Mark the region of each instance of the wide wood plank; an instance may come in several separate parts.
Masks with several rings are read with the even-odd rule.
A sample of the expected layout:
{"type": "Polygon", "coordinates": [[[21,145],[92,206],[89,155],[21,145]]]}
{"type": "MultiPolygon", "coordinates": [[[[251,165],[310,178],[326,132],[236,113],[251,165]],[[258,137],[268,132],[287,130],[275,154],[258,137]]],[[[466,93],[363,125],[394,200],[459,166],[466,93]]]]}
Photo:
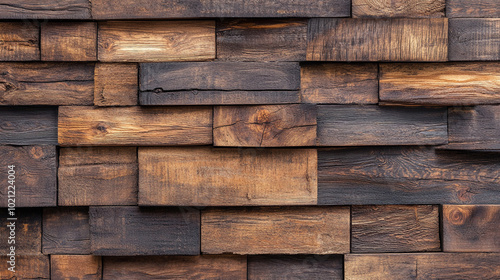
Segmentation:
{"type": "Polygon", "coordinates": [[[44,61],[95,61],[97,58],[97,22],[48,22],[48,23],[41,25],[41,59],[44,61]]]}
{"type": "Polygon", "coordinates": [[[0,261],[3,264],[0,269],[0,279],[25,279],[50,280],[50,263],[49,256],[41,255],[20,255],[16,256],[15,265],[15,272],[9,271],[10,264],[8,264],[9,258],[5,253],[0,256],[0,261]]]}
{"type": "Polygon", "coordinates": [[[187,205],[195,206],[222,205],[293,205],[316,204],[317,190],[316,176],[317,164],[316,150],[308,149],[284,150],[216,149],[207,147],[187,148],[139,148],[139,206],[162,205],[178,206],[187,205]]]}
{"type": "Polygon", "coordinates": [[[318,136],[318,145],[323,146],[366,146],[371,145],[375,146],[380,145],[426,145],[443,144],[447,143],[448,138],[447,133],[447,113],[446,108],[409,108],[366,106],[326,105],[318,105],[318,126],[317,130],[318,136]]]}
{"type": "Polygon", "coordinates": [[[447,61],[448,55],[448,19],[442,19],[319,19],[309,20],[308,35],[307,60],[314,61],[447,61]]]}
{"type": "Polygon", "coordinates": [[[475,1],[465,0],[447,0],[446,13],[447,18],[457,18],[455,17],[464,18],[500,18],[500,6],[497,0],[479,0],[475,1]]]}
{"type": "Polygon", "coordinates": [[[0,108],[0,144],[23,145],[53,145],[57,144],[57,107],[9,107],[7,108],[0,108]]]}
{"type": "Polygon", "coordinates": [[[91,2],[87,0],[66,0],[62,1],[44,0],[25,0],[21,1],[17,0],[2,0],[0,3],[0,19],[20,19],[24,20],[29,19],[91,19],[91,2]]]}
{"type": "Polygon", "coordinates": [[[95,74],[94,101],[94,105],[99,106],[132,106],[138,104],[138,68],[137,64],[117,63],[97,63],[95,66],[95,74]]]}
{"type": "Polygon", "coordinates": [[[477,61],[500,60],[500,18],[490,19],[458,18],[449,20],[449,61],[477,61]]]}
{"type": "Polygon", "coordinates": [[[85,254],[90,254],[90,236],[89,215],[87,207],[60,207],[56,208],[43,208],[43,243],[42,248],[44,254],[74,254],[78,255],[85,254]]]}
{"type": "MultiPolygon", "coordinates": [[[[0,218],[3,222],[4,226],[0,227],[0,234],[4,242],[0,243],[0,249],[5,255],[10,253],[10,248],[14,246],[16,255],[41,255],[42,239],[42,220],[41,209],[37,208],[18,208],[14,210],[15,215],[13,216],[9,215],[9,211],[5,208],[3,208],[0,214],[0,218]],[[17,218],[17,220],[8,220],[8,218],[17,218]],[[16,234],[12,234],[13,230],[16,234]]],[[[5,266],[5,262],[2,266],[5,266]]]]}
{"type": "Polygon", "coordinates": [[[445,0],[376,0],[352,0],[352,16],[356,18],[367,17],[385,18],[389,17],[402,18],[431,18],[444,17],[445,11],[445,0]]]}
{"type": "Polygon", "coordinates": [[[0,22],[0,61],[29,61],[40,60],[40,33],[38,24],[26,22],[0,22]]]}
{"type": "Polygon", "coordinates": [[[50,255],[51,271],[51,280],[81,279],[90,280],[98,280],[102,279],[102,268],[101,257],[88,255],[50,255]]]}
{"type": "Polygon", "coordinates": [[[101,145],[129,145],[133,146],[150,145],[199,145],[212,144],[212,107],[193,107],[189,108],[179,107],[166,108],[116,107],[97,108],[95,107],[69,106],[59,108],[59,144],[63,146],[80,145],[96,146],[101,145]]]}
{"type": "Polygon", "coordinates": [[[348,207],[331,207],[269,208],[235,208],[229,209],[215,208],[202,211],[201,242],[202,253],[213,254],[227,253],[242,254],[341,254],[349,252],[350,220],[350,212],[348,207]]]}
{"type": "MultiPolygon", "coordinates": [[[[99,23],[98,41],[98,57],[99,61],[110,62],[150,62],[173,61],[201,61],[214,59],[216,50],[215,33],[215,21],[173,21],[125,22],[103,22],[99,23]]],[[[115,8],[119,6],[124,7],[123,3],[114,5],[115,8]]]]}

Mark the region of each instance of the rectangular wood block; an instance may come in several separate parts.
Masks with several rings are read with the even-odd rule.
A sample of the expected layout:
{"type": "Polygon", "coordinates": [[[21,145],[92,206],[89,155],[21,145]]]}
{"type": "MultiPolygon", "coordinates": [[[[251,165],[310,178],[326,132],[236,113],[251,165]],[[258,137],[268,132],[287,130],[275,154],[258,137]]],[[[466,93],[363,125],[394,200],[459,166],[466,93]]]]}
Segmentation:
{"type": "MultiPolygon", "coordinates": [[[[27,22],[0,22],[0,61],[29,61],[40,60],[40,46],[39,25],[37,24],[26,21],[27,22]]],[[[3,13],[0,10],[0,15],[3,13]]]]}
{"type": "Polygon", "coordinates": [[[385,104],[433,105],[448,106],[456,106],[486,104],[500,104],[500,63],[494,62],[482,62],[480,63],[454,63],[440,64],[436,63],[422,64],[380,64],[380,101],[385,104]]]}
{"type": "Polygon", "coordinates": [[[351,252],[356,253],[399,252],[440,251],[439,207],[436,205],[382,205],[378,206],[351,206],[351,231],[352,235],[351,248],[351,252]]]}
{"type": "Polygon", "coordinates": [[[2,0],[2,9],[0,9],[0,19],[20,19],[24,20],[29,19],[91,19],[91,2],[87,0],[66,0],[62,1],[44,0],[25,0],[21,1],[17,0],[2,0]]]}
{"type": "Polygon", "coordinates": [[[11,266],[6,262],[10,261],[8,256],[5,255],[9,252],[1,255],[0,258],[0,262],[3,264],[0,269],[0,279],[4,280],[17,279],[50,279],[50,263],[49,256],[41,255],[20,255],[16,256],[15,263],[15,272],[10,271],[7,269],[11,266]]]}
{"type": "Polygon", "coordinates": [[[240,254],[339,254],[348,253],[350,249],[350,207],[286,207],[278,208],[261,207],[257,208],[232,208],[228,209],[214,208],[202,211],[201,242],[202,253],[211,254],[229,253],[240,254]]]}
{"type": "Polygon", "coordinates": [[[338,104],[378,104],[378,68],[377,64],[354,64],[332,63],[312,64],[310,63],[301,65],[301,98],[303,103],[338,104]]]}
{"type": "Polygon", "coordinates": [[[444,17],[445,13],[445,0],[377,0],[352,0],[352,16],[356,18],[386,18],[390,17],[399,18],[435,18],[444,17]]]}
{"type": "Polygon", "coordinates": [[[90,237],[89,214],[88,207],[60,207],[56,208],[43,208],[43,240],[42,244],[43,254],[48,254],[55,255],[60,254],[69,255],[73,254],[78,255],[90,254],[90,237]]]}
{"type": "Polygon", "coordinates": [[[489,19],[461,18],[449,19],[449,61],[477,61],[500,60],[500,18],[489,19]]]}
{"type": "Polygon", "coordinates": [[[214,127],[213,134],[215,146],[250,147],[274,147],[297,146],[316,146],[316,133],[317,121],[316,106],[305,104],[293,104],[291,105],[238,106],[219,106],[214,108],[214,127]]]}
{"type": "Polygon", "coordinates": [[[93,255],[114,256],[159,255],[198,255],[200,251],[200,211],[194,208],[156,208],[116,207],[90,207],[91,251],[93,255]]]}
{"type": "Polygon", "coordinates": [[[446,252],[500,252],[500,239],[498,238],[500,230],[500,205],[443,205],[443,250],[446,252]]]}
{"type": "Polygon", "coordinates": [[[21,145],[57,145],[57,107],[6,107],[0,109],[0,144],[21,145]]]}
{"type": "Polygon", "coordinates": [[[447,129],[447,112],[446,108],[408,108],[369,106],[331,105],[319,105],[317,126],[318,142],[318,146],[357,146],[400,145],[425,145],[446,144],[448,140],[447,129]]]}
{"type": "Polygon", "coordinates": [[[447,61],[448,55],[448,22],[447,18],[423,19],[355,19],[315,18],[309,20],[308,35],[307,60],[314,61],[447,61]]]}
{"type": "Polygon", "coordinates": [[[150,62],[173,61],[201,61],[215,59],[216,52],[215,31],[215,21],[207,20],[203,21],[181,21],[117,22],[100,22],[98,36],[98,60],[105,62],[150,62]]]}
{"type": "Polygon", "coordinates": [[[158,205],[175,206],[189,205],[196,206],[223,205],[230,206],[253,205],[293,205],[316,204],[317,190],[317,159],[316,150],[310,149],[297,149],[293,150],[275,149],[262,150],[238,149],[216,149],[208,147],[184,148],[139,148],[139,205],[144,206],[158,205]]]}
{"type": "Polygon", "coordinates": [[[51,269],[51,279],[54,280],[78,279],[93,280],[102,280],[102,268],[101,257],[88,255],[50,255],[51,269]]]}
{"type": "Polygon", "coordinates": [[[161,145],[203,145],[212,144],[212,107],[158,107],[152,108],[130,107],[108,107],[104,108],[75,106],[59,107],[59,144],[63,146],[82,145],[93,146],[120,145],[124,146],[161,145]]]}
{"type": "Polygon", "coordinates": [[[132,106],[138,104],[138,64],[116,63],[97,63],[95,66],[94,105],[99,106],[132,106]]]}
{"type": "Polygon", "coordinates": [[[4,186],[0,193],[0,207],[8,207],[8,196],[13,194],[8,191],[15,191],[15,201],[16,207],[45,207],[56,206],[57,192],[57,155],[55,146],[0,146],[0,163],[4,170],[4,186]],[[10,165],[14,165],[14,169],[15,174],[9,174],[15,176],[15,182],[12,182],[15,188],[8,188],[8,172],[10,165]]]}
{"type": "Polygon", "coordinates": [[[63,206],[113,205],[137,205],[138,177],[137,147],[78,147],[76,148],[61,148],[60,151],[58,175],[58,205],[63,206]]]}
{"type": "MultiPolygon", "coordinates": [[[[42,239],[42,210],[38,208],[15,208],[15,216],[10,216],[7,208],[3,208],[0,214],[0,219],[3,221],[3,225],[0,229],[0,235],[4,241],[0,245],[0,249],[3,253],[2,256],[9,254],[11,245],[15,247],[15,253],[17,258],[20,255],[41,255],[42,239]],[[9,221],[8,218],[18,218],[14,221],[9,221]]],[[[2,267],[6,265],[4,261],[2,267]]],[[[6,185],[4,189],[8,189],[6,185]]]]}
{"type": "Polygon", "coordinates": [[[479,0],[475,1],[463,0],[447,0],[446,13],[448,18],[487,18],[500,18],[500,6],[497,0],[479,0]]]}
{"type": "Polygon", "coordinates": [[[97,22],[48,22],[48,23],[41,25],[41,59],[44,61],[95,61],[97,58],[97,22]]]}

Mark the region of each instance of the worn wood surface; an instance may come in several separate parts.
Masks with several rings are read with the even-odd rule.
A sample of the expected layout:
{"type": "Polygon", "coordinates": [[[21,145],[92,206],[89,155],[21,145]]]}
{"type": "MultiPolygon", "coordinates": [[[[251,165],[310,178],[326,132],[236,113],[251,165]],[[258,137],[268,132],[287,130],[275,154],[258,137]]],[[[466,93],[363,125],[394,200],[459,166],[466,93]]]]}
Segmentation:
{"type": "Polygon", "coordinates": [[[367,17],[384,18],[392,17],[399,18],[433,18],[444,17],[445,13],[445,0],[388,0],[352,0],[352,17],[357,18],[367,17]]]}
{"type": "Polygon", "coordinates": [[[47,208],[43,209],[43,237],[42,244],[43,254],[50,254],[54,255],[61,254],[73,254],[77,255],[90,254],[90,232],[88,207],[60,207],[56,208],[47,208]]]}
{"type": "Polygon", "coordinates": [[[464,18],[500,18],[500,6],[497,0],[479,0],[475,1],[463,0],[447,0],[446,13],[447,18],[457,18],[455,17],[464,18]]]}
{"type": "Polygon", "coordinates": [[[449,61],[477,61],[500,60],[500,18],[490,19],[458,18],[449,20],[449,61]]]}
{"type": "Polygon", "coordinates": [[[154,208],[122,207],[117,206],[113,207],[90,207],[91,251],[93,255],[114,256],[157,255],[198,255],[200,251],[200,211],[194,208],[154,208]]]}
{"type": "Polygon", "coordinates": [[[0,108],[0,144],[25,145],[53,145],[57,144],[57,107],[8,107],[6,108],[0,108]]]}
{"type": "Polygon", "coordinates": [[[7,253],[0,255],[0,262],[3,264],[0,268],[0,279],[4,280],[5,279],[25,279],[50,280],[50,263],[49,256],[41,255],[17,255],[15,268],[16,272],[14,273],[8,270],[9,265],[7,264],[8,258],[7,253]]]}
{"type": "Polygon", "coordinates": [[[309,21],[308,34],[307,60],[314,61],[447,61],[448,55],[448,19],[442,19],[336,19],[332,18],[320,19],[316,18],[309,21]]]}
{"type": "Polygon", "coordinates": [[[408,108],[368,106],[324,105],[318,105],[318,119],[317,123],[318,145],[323,146],[366,146],[371,145],[375,146],[380,145],[425,145],[444,144],[448,142],[447,129],[447,113],[446,108],[408,108]]]}
{"type": "MultiPolygon", "coordinates": [[[[3,255],[10,253],[10,247],[14,246],[16,255],[41,255],[42,237],[42,220],[41,209],[37,208],[19,208],[15,210],[15,217],[10,216],[7,208],[3,208],[0,214],[0,218],[3,222],[3,226],[0,229],[0,235],[4,242],[0,243],[0,250],[5,253],[3,255]],[[17,220],[13,221],[6,220],[9,218],[17,218],[17,220]],[[15,235],[10,234],[13,229],[15,231],[15,235]],[[14,227],[9,227],[12,222],[14,223],[14,227]]],[[[7,201],[7,197],[3,200],[7,201]]]]}
{"type": "Polygon", "coordinates": [[[138,68],[137,64],[117,63],[97,63],[95,66],[94,100],[94,105],[99,106],[132,106],[138,104],[138,68]]]}
{"type": "Polygon", "coordinates": [[[97,22],[50,22],[41,25],[41,61],[95,61],[97,58],[97,22]]]}
{"type": "Polygon", "coordinates": [[[435,205],[395,205],[365,206],[351,206],[351,252],[355,253],[400,252],[440,251],[439,207],[435,205]]]}
{"type": "Polygon", "coordinates": [[[33,61],[40,60],[40,41],[39,28],[38,24],[27,22],[0,22],[0,61],[33,61]]]}
{"type": "Polygon", "coordinates": [[[51,279],[54,280],[82,279],[87,280],[98,280],[102,279],[102,268],[101,257],[88,255],[50,255],[51,271],[51,279]]]}
{"type": "Polygon", "coordinates": [[[212,107],[176,107],[168,108],[114,107],[104,108],[73,106],[59,107],[59,144],[63,146],[80,145],[100,146],[111,145],[133,146],[150,145],[197,145],[212,144],[212,107]]]}
{"type": "Polygon", "coordinates": [[[378,100],[378,66],[375,64],[355,64],[333,63],[319,63],[301,65],[301,98],[303,103],[348,104],[377,104],[378,100]]]}
{"type": "MultiPolygon", "coordinates": [[[[181,21],[119,22],[103,22],[99,23],[98,41],[98,57],[99,61],[108,62],[150,62],[173,61],[201,61],[214,59],[216,54],[215,29],[215,21],[181,21]]],[[[121,3],[113,7],[125,6],[121,3]]]]}
{"type": "Polygon", "coordinates": [[[227,253],[242,254],[341,254],[349,252],[350,222],[350,212],[348,207],[315,207],[273,208],[235,208],[231,209],[213,208],[202,211],[201,240],[202,253],[213,254],[227,253]]]}
{"type": "Polygon", "coordinates": [[[17,0],[0,0],[0,19],[24,19],[22,20],[31,19],[91,19],[91,2],[87,0],[66,0],[62,1],[44,0],[25,0],[21,1],[17,0]]]}

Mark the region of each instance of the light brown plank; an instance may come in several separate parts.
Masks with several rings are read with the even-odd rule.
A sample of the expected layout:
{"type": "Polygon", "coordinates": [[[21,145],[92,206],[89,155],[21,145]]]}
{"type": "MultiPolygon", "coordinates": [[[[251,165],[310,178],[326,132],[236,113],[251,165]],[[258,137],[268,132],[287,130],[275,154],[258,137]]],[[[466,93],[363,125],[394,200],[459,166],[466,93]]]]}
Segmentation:
{"type": "Polygon", "coordinates": [[[132,106],[138,104],[138,68],[137,64],[116,63],[97,63],[95,66],[95,74],[94,101],[94,105],[99,106],[132,106]]]}
{"type": "Polygon", "coordinates": [[[97,58],[97,52],[96,48],[97,40],[97,22],[49,22],[41,25],[41,57],[42,61],[95,61],[97,58]]]}
{"type": "Polygon", "coordinates": [[[31,61],[40,60],[40,43],[39,28],[38,24],[27,22],[0,22],[0,61],[31,61]]]}
{"type": "Polygon", "coordinates": [[[102,268],[101,257],[88,255],[50,255],[51,271],[51,279],[54,280],[82,279],[89,280],[98,280],[102,279],[102,268]]]}
{"type": "Polygon", "coordinates": [[[445,11],[445,0],[369,0],[352,0],[352,16],[355,18],[368,17],[385,18],[389,17],[402,18],[433,18],[444,17],[445,11]]]}

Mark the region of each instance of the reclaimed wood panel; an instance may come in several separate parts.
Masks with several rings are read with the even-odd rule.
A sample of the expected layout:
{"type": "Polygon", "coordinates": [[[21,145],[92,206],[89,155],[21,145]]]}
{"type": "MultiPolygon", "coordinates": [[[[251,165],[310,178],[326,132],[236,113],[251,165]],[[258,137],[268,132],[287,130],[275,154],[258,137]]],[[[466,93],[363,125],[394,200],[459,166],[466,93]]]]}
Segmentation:
{"type": "Polygon", "coordinates": [[[118,63],[98,63],[95,65],[94,88],[94,105],[99,106],[132,106],[138,104],[138,64],[118,63]]]}
{"type": "Polygon", "coordinates": [[[8,265],[9,257],[4,254],[0,255],[0,262],[3,264],[0,269],[0,279],[4,280],[11,279],[34,279],[41,280],[50,279],[50,263],[49,256],[41,255],[17,255],[15,262],[15,273],[8,270],[9,264],[8,265]]]}
{"type": "Polygon", "coordinates": [[[27,22],[0,22],[0,61],[33,61],[40,60],[40,37],[38,24],[34,24],[27,22]]]}
{"type": "Polygon", "coordinates": [[[500,231],[500,205],[443,205],[443,250],[446,252],[500,252],[500,240],[497,235],[500,231]]]}
{"type": "Polygon", "coordinates": [[[180,107],[162,108],[158,107],[152,108],[130,107],[100,107],[65,106],[59,108],[59,144],[63,146],[80,145],[102,146],[111,145],[133,146],[150,145],[199,145],[212,144],[212,107],[180,107]]]}
{"type": "Polygon", "coordinates": [[[475,1],[463,0],[447,0],[446,12],[446,16],[449,18],[500,18],[500,6],[497,0],[479,0],[475,1]]]}
{"type": "Polygon", "coordinates": [[[448,20],[444,18],[430,19],[338,19],[331,18],[320,19],[316,18],[309,21],[308,34],[307,60],[314,61],[448,61],[448,20]]]}
{"type": "Polygon", "coordinates": [[[229,209],[215,208],[202,211],[201,240],[202,253],[211,254],[229,253],[240,254],[341,254],[349,252],[350,226],[350,207],[306,207],[270,208],[261,207],[259,208],[235,208],[229,209]]]}
{"type": "Polygon", "coordinates": [[[449,61],[477,61],[500,60],[500,18],[490,19],[458,18],[449,20],[449,61]]]}
{"type": "Polygon", "coordinates": [[[78,279],[93,280],[102,280],[102,268],[101,257],[88,255],[50,255],[51,273],[51,279],[54,280],[78,279]]]}
{"type": "Polygon", "coordinates": [[[41,39],[41,61],[95,61],[97,58],[97,22],[49,22],[41,25],[41,39]]]}
{"type": "Polygon", "coordinates": [[[57,107],[8,107],[0,109],[0,144],[23,145],[53,145],[57,144],[57,107]]]}
{"type": "Polygon", "coordinates": [[[444,144],[448,142],[447,127],[447,108],[406,108],[371,106],[331,105],[319,105],[317,126],[318,142],[318,146],[367,146],[371,145],[375,146],[382,145],[425,145],[444,144]]]}
{"type": "Polygon", "coordinates": [[[116,206],[112,207],[90,207],[91,252],[95,255],[112,256],[157,255],[198,255],[200,251],[200,211],[194,208],[155,208],[121,207],[116,206]]]}
{"type": "Polygon", "coordinates": [[[60,254],[69,255],[73,254],[78,255],[90,254],[90,232],[88,207],[60,207],[56,208],[43,208],[43,231],[42,248],[43,254],[48,254],[55,255],[60,254]]]}
{"type": "MultiPolygon", "coordinates": [[[[3,222],[3,226],[0,229],[0,235],[4,241],[0,243],[0,249],[3,253],[3,255],[9,254],[11,246],[15,246],[15,253],[17,256],[22,255],[41,255],[42,237],[42,220],[41,209],[37,208],[16,208],[14,212],[15,216],[10,216],[7,208],[3,208],[0,214],[0,218],[3,222]],[[17,218],[17,220],[6,220],[9,218],[17,218]],[[15,232],[15,236],[11,235],[13,229],[15,232]]],[[[7,185],[3,188],[7,189],[7,185]]],[[[7,201],[7,197],[3,200],[7,201]]]]}
{"type": "Polygon", "coordinates": [[[301,65],[301,98],[303,103],[338,104],[378,104],[378,68],[377,64],[355,64],[329,63],[313,64],[312,63],[301,65]]]}
{"type": "Polygon", "coordinates": [[[159,147],[157,148],[139,148],[139,205],[143,206],[160,205],[175,206],[190,205],[195,206],[222,205],[233,206],[250,205],[293,205],[316,204],[317,190],[316,183],[317,159],[316,150],[308,149],[285,150],[281,149],[258,150],[250,149],[216,149],[208,147],[169,148],[159,147]]]}
{"type": "MultiPolygon", "coordinates": [[[[216,52],[215,31],[215,21],[178,21],[120,22],[100,22],[98,36],[98,60],[105,62],[150,62],[173,61],[201,61],[215,59],[216,52]]],[[[113,10],[119,6],[124,6],[122,2],[114,6],[113,10]]]]}
{"type": "Polygon", "coordinates": [[[31,19],[91,19],[91,2],[87,0],[66,0],[62,1],[44,0],[25,0],[21,1],[17,0],[1,0],[0,5],[0,19],[20,19],[24,20],[31,19]]]}
{"type": "Polygon", "coordinates": [[[352,0],[352,16],[355,18],[392,18],[390,17],[399,18],[437,18],[445,16],[445,0],[395,0],[397,1],[389,0],[352,0]]]}
{"type": "Polygon", "coordinates": [[[214,108],[214,113],[213,136],[215,146],[252,147],[274,147],[297,146],[316,146],[316,133],[317,121],[316,106],[303,104],[294,104],[292,105],[275,105],[253,106],[219,106],[214,108]]]}
{"type": "Polygon", "coordinates": [[[370,206],[351,206],[351,252],[356,253],[405,252],[409,252],[440,251],[439,207],[436,205],[390,205],[370,206]]]}

